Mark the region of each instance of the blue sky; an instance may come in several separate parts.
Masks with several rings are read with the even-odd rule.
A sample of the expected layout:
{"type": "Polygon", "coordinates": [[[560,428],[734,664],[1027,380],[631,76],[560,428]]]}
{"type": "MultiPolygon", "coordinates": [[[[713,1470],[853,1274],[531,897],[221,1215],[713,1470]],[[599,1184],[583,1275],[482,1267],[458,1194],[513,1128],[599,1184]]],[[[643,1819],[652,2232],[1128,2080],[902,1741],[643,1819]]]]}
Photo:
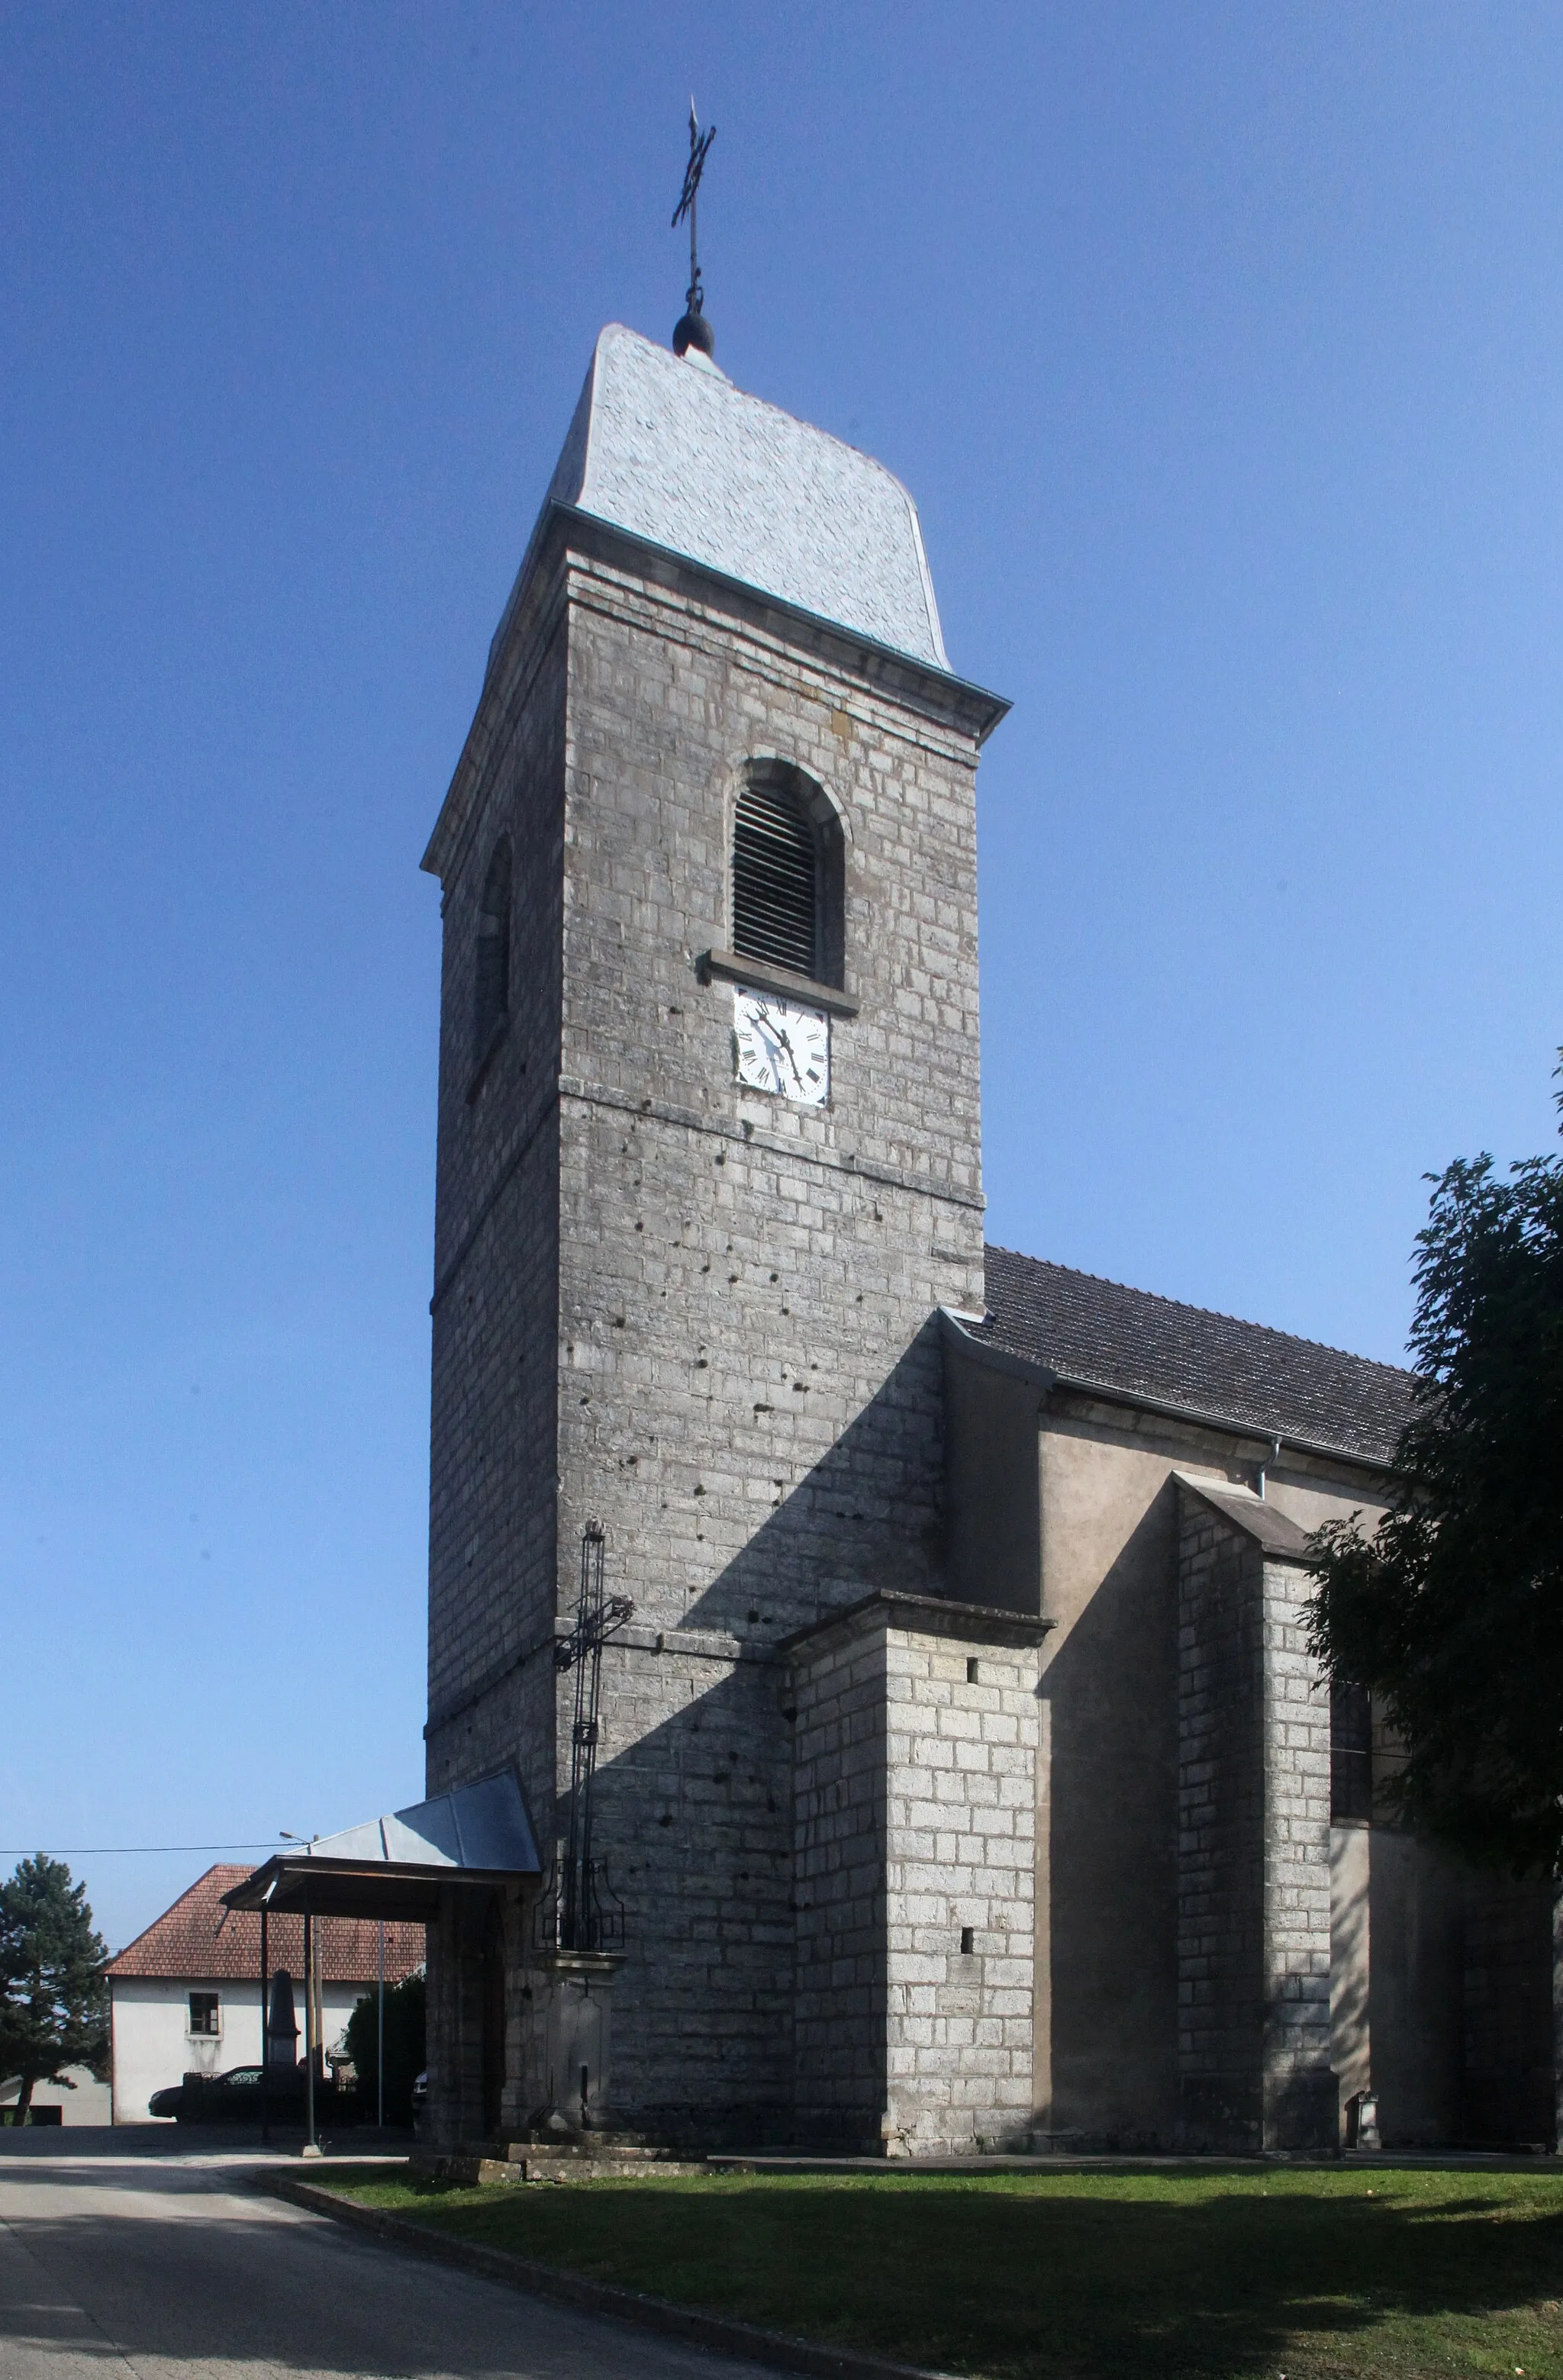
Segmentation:
{"type": "MultiPolygon", "coordinates": [[[[665,337],[681,306],[685,259],[670,227],[690,89],[718,128],[702,224],[708,306],[731,375],[889,462],[918,496],[954,666],[1014,698],[981,777],[986,1153],[994,1239],[1392,1360],[1403,1347],[1423,1172],[1485,1146],[1507,1158],[1548,1145],[1559,1000],[1563,329],[1563,18],[1550,6],[1236,5],[731,6],[79,5],[0,14],[0,674],[6,874],[0,953],[1,1848],[252,1841],[347,1823],[420,1791],[437,890],[416,866],[463,736],[489,638],[604,319],[665,337]]],[[[75,1857],[106,1933],[122,1942],[204,1863],[75,1857]]]]}

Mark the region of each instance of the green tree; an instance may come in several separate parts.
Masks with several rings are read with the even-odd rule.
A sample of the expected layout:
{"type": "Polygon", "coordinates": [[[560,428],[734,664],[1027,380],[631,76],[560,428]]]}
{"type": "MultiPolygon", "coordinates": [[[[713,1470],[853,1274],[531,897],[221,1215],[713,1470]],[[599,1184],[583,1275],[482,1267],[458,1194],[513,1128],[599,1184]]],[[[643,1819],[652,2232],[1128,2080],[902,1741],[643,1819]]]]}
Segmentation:
{"type": "MultiPolygon", "coordinates": [[[[426,1979],[421,1972],[385,1987],[385,2108],[387,2120],[401,2125],[411,2121],[411,2089],[417,2075],[426,2065],[426,1979]]],[[[346,2045],[358,2077],[360,2105],[367,2114],[375,2108],[378,2068],[378,1986],[357,2000],[346,2029],[346,2045]]]]}
{"type": "Polygon", "coordinates": [[[1313,1644],[1334,1679],[1371,1689],[1404,1745],[1404,1765],[1388,1788],[1399,1816],[1486,1864],[1563,1878],[1563,1158],[1535,1158],[1512,1165],[1504,1178],[1485,1153],[1437,1176],[1415,1264],[1417,1301],[1410,1345],[1419,1378],[1415,1411],[1398,1443],[1395,1500],[1375,1536],[1365,1535],[1358,1516],[1324,1526],[1312,1541],[1319,1584],[1313,1644]]]}
{"type": "Polygon", "coordinates": [[[72,1883],[68,1866],[42,1855],[20,1861],[13,1876],[0,1886],[0,2076],[21,2081],[14,2121],[23,2122],[38,2082],[73,2086],[64,2070],[83,2064],[101,2077],[106,2073],[109,2053],[107,1982],[102,1970],[109,1953],[93,1927],[83,1885],[72,1883]]]}

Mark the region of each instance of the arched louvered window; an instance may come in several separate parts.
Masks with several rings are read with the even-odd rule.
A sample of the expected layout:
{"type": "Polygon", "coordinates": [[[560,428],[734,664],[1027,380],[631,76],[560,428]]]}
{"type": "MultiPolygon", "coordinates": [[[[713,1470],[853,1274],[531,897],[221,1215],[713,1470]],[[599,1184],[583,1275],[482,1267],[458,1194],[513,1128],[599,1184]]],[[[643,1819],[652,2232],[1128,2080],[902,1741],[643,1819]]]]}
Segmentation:
{"type": "Polygon", "coordinates": [[[474,1017],[474,1059],[481,1063],[508,1012],[510,996],[512,856],[509,840],[502,839],[493,852],[485,881],[478,922],[474,1017]]]}
{"type": "Polygon", "coordinates": [[[738,955],[774,965],[812,978],[822,975],[820,837],[801,788],[789,772],[753,771],[737,805],[732,860],[733,949],[738,955]]]}

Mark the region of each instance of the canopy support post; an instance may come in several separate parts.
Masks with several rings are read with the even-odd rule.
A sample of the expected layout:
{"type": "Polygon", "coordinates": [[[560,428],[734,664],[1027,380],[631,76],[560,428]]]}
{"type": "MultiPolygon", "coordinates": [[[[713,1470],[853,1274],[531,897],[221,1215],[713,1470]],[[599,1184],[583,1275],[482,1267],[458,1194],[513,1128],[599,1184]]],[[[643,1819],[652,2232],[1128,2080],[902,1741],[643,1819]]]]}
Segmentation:
{"type": "Polygon", "coordinates": [[[268,1909],[263,1901],[260,1912],[261,2016],[261,2080],[260,2094],[263,2144],[270,2144],[269,2067],[270,2059],[269,2012],[270,1987],[268,1945],[268,1909]]]}
{"type": "Polygon", "coordinates": [[[315,1957],[314,1925],[312,1912],[307,1904],[303,1912],[306,2070],[306,2141],[302,2154],[306,2158],[318,2157],[322,2154],[316,2133],[315,2086],[315,2006],[314,1999],[315,1957]]]}

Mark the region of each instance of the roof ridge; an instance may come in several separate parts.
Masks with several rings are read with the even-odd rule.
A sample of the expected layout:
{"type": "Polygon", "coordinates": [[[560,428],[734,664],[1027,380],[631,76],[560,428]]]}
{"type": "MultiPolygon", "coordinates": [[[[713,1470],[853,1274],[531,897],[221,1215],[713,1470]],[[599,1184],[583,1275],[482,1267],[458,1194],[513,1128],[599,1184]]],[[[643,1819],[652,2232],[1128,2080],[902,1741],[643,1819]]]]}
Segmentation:
{"type": "Polygon", "coordinates": [[[1266,1323],[1141,1288],[1133,1284],[992,1243],[984,1243],[984,1253],[1011,1257],[1021,1263],[1044,1267],[1048,1270],[1118,1290],[1124,1293],[1178,1311],[1229,1322],[1243,1330],[1258,1331],[1359,1364],[1398,1378],[1413,1379],[1418,1377],[1411,1367],[1388,1364],[1373,1357],[1266,1323]]]}

